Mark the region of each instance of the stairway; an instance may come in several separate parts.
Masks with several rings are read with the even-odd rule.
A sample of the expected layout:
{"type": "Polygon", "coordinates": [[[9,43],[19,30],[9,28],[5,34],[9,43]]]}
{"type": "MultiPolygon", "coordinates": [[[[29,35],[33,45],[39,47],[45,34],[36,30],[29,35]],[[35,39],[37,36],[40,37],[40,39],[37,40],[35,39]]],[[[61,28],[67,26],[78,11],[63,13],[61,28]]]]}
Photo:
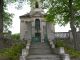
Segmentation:
{"type": "Polygon", "coordinates": [[[32,43],[30,47],[29,57],[28,55],[26,59],[27,60],[60,60],[60,56],[58,55],[52,54],[52,53],[48,44],[47,43],[43,43],[39,42],[37,43],[32,43]]]}

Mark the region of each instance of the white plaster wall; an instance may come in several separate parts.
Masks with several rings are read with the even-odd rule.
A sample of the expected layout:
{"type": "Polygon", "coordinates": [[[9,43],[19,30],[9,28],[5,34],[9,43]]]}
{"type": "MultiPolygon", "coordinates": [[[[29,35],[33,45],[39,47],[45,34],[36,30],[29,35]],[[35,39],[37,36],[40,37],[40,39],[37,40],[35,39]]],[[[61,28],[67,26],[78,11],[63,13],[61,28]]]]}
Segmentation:
{"type": "Polygon", "coordinates": [[[20,20],[23,22],[20,22],[20,36],[21,40],[28,38],[27,37],[26,38],[28,30],[28,29],[26,21],[29,21],[29,19],[24,19],[26,18],[20,20]]]}
{"type": "MultiPolygon", "coordinates": [[[[46,28],[44,31],[44,27],[46,27],[46,22],[45,18],[41,17],[34,17],[30,18],[24,18],[20,20],[25,22],[21,22],[20,25],[20,34],[21,32],[20,36],[22,40],[25,36],[26,39],[30,39],[31,37],[31,29],[29,28],[29,24],[28,26],[26,22],[30,22],[31,20],[32,26],[32,34],[33,38],[35,35],[35,31],[36,33],[35,28],[35,19],[40,19],[40,25],[41,31],[40,29],[41,34],[41,38],[43,41],[44,37],[44,36],[46,32],[46,28]]],[[[53,33],[51,33],[55,31],[54,25],[50,23],[48,23],[47,26],[47,30],[48,38],[52,40],[54,37],[53,38],[53,33]]]]}
{"type": "Polygon", "coordinates": [[[20,22],[20,37],[22,41],[24,38],[24,28],[25,30],[24,25],[25,27],[24,21],[22,22],[20,22]]]}
{"type": "Polygon", "coordinates": [[[27,22],[27,36],[26,34],[27,40],[31,40],[31,22],[27,22]]]}
{"type": "Polygon", "coordinates": [[[33,20],[32,25],[32,37],[35,37],[35,22],[33,20]]]}
{"type": "Polygon", "coordinates": [[[21,18],[21,21],[26,21],[24,22],[29,21],[27,22],[31,21],[31,18],[26,18],[28,17],[25,18],[21,18]]]}

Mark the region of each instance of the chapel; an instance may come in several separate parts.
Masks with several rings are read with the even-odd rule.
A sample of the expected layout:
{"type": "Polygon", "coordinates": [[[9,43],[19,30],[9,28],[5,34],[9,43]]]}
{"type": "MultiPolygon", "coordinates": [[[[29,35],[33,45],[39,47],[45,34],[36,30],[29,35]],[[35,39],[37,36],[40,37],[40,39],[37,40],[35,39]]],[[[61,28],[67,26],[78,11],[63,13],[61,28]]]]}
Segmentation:
{"type": "Polygon", "coordinates": [[[31,11],[28,13],[24,15],[20,16],[20,39],[23,40],[32,40],[38,42],[43,42],[47,39],[52,40],[54,39],[53,34],[53,32],[55,32],[54,24],[47,22],[45,18],[46,14],[45,12],[44,14],[44,11],[42,3],[41,4],[40,0],[36,0],[36,2],[33,2],[31,5],[31,11]]]}

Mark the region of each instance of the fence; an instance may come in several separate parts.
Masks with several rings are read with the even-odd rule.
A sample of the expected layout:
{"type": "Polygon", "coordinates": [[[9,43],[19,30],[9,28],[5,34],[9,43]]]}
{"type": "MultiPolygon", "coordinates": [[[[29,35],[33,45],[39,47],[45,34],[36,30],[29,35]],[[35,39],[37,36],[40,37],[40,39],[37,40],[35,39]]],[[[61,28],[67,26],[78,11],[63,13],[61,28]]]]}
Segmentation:
{"type": "Polygon", "coordinates": [[[80,51],[80,32],[76,32],[76,38],[75,43],[71,32],[55,32],[54,34],[53,32],[55,39],[64,39],[64,40],[67,44],[67,45],[80,51]],[[75,46],[75,47],[74,48],[74,46],[75,46]]]}
{"type": "Polygon", "coordinates": [[[63,39],[70,38],[70,33],[68,32],[55,32],[54,34],[55,38],[62,38],[63,39]]]}
{"type": "MultiPolygon", "coordinates": [[[[70,32],[56,32],[54,33],[53,33],[55,38],[63,38],[61,39],[72,38],[73,40],[72,33],[70,32]]],[[[76,40],[80,40],[80,32],[76,32],[76,40]]]]}

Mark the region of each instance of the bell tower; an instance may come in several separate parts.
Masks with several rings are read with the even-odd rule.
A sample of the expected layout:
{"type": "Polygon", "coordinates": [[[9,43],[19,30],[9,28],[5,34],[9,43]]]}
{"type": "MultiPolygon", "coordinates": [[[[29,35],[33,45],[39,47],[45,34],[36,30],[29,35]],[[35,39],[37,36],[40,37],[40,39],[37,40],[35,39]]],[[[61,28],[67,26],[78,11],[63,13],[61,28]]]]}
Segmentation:
{"type": "Polygon", "coordinates": [[[35,3],[35,8],[39,8],[39,5],[37,1],[35,3]]]}
{"type": "Polygon", "coordinates": [[[42,2],[40,0],[36,0],[32,2],[31,5],[31,9],[40,8],[42,7],[42,2]]]}
{"type": "Polygon", "coordinates": [[[31,3],[31,12],[40,12],[40,13],[44,12],[42,8],[42,2],[39,0],[37,0],[31,3]]]}

